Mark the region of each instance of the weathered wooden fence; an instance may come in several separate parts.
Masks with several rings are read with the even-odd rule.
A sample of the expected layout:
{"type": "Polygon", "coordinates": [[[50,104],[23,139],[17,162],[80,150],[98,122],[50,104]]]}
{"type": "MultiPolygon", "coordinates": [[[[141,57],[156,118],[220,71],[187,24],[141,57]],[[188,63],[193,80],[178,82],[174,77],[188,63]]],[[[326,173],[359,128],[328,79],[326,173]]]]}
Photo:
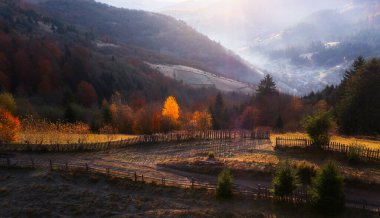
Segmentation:
{"type": "MultiPolygon", "coordinates": [[[[87,163],[64,163],[54,162],[51,160],[48,162],[42,162],[37,160],[31,159],[29,161],[21,160],[15,160],[8,158],[0,158],[0,167],[7,168],[28,168],[32,169],[39,168],[44,168],[53,171],[64,171],[80,173],[91,173],[103,175],[114,178],[123,179],[127,179],[131,181],[140,182],[150,184],[182,188],[193,189],[201,189],[214,191],[216,188],[216,184],[211,184],[206,182],[198,181],[194,178],[186,179],[170,179],[163,177],[159,177],[156,175],[140,174],[134,171],[121,170],[116,168],[94,166],[87,163]]],[[[302,189],[297,190],[290,196],[280,198],[273,195],[271,191],[270,187],[259,185],[253,188],[242,187],[233,183],[233,192],[236,194],[251,197],[258,199],[266,199],[280,201],[284,201],[295,204],[303,204],[308,203],[308,196],[306,191],[302,189]]],[[[346,207],[364,209],[380,214],[380,204],[373,202],[368,202],[365,200],[346,200],[346,207]]]]}
{"type": "Polygon", "coordinates": [[[278,148],[285,147],[307,147],[313,144],[314,143],[310,140],[302,138],[303,139],[289,138],[276,138],[275,146],[278,148]]]}
{"type": "Polygon", "coordinates": [[[262,139],[269,139],[271,133],[262,131],[213,131],[184,131],[165,134],[158,134],[138,136],[123,140],[94,143],[85,143],[63,144],[0,144],[0,151],[24,151],[47,152],[62,152],[85,151],[97,151],[124,147],[129,145],[144,144],[168,142],[177,142],[195,140],[210,140],[233,139],[239,138],[262,139]]]}
{"type": "MultiPolygon", "coordinates": [[[[367,148],[363,146],[355,147],[337,142],[330,142],[329,144],[321,147],[324,150],[329,151],[346,154],[350,152],[350,149],[354,149],[355,154],[360,158],[365,159],[380,160],[380,149],[373,149],[367,148]]],[[[307,147],[313,145],[313,141],[308,139],[300,138],[276,138],[276,145],[275,143],[276,148],[298,147],[307,147]]],[[[380,144],[379,142],[379,146],[380,148],[380,144]]]]}

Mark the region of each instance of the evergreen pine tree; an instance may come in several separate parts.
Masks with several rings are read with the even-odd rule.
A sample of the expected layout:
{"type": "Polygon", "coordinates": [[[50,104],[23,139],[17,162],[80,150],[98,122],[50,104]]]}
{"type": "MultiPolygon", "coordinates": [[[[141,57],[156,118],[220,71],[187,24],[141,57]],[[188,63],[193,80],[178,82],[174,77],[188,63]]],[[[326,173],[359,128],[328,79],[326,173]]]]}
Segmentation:
{"type": "Polygon", "coordinates": [[[335,163],[331,161],[325,164],[314,180],[311,188],[309,192],[310,198],[311,203],[319,210],[323,213],[327,213],[332,214],[340,212],[343,208],[345,203],[345,198],[343,188],[343,178],[339,172],[335,163]]]}
{"type": "Polygon", "coordinates": [[[263,80],[261,80],[259,85],[256,91],[258,96],[262,96],[270,94],[273,94],[277,92],[276,87],[276,85],[274,81],[272,76],[268,74],[268,75],[265,76],[263,80]]]}

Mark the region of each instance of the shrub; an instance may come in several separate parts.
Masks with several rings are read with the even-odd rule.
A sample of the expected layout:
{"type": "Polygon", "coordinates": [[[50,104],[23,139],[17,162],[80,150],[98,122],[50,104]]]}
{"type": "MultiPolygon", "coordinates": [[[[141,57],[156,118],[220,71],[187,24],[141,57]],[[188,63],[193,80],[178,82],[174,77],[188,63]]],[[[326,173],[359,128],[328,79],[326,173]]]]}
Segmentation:
{"type": "Polygon", "coordinates": [[[14,141],[17,139],[17,135],[21,128],[21,126],[20,122],[18,118],[13,116],[12,114],[5,110],[1,108],[0,109],[0,143],[9,143],[14,141]]]}
{"type": "Polygon", "coordinates": [[[349,163],[354,164],[352,163],[357,163],[360,159],[360,152],[363,148],[363,146],[356,144],[352,144],[349,148],[346,155],[347,155],[348,161],[349,163]]]}
{"type": "Polygon", "coordinates": [[[297,170],[296,174],[300,181],[304,184],[310,184],[312,180],[312,178],[316,176],[317,171],[317,167],[314,165],[305,161],[303,161],[296,166],[297,170]]]}
{"type": "Polygon", "coordinates": [[[275,196],[283,197],[286,196],[292,195],[292,194],[297,187],[297,178],[294,170],[291,166],[288,161],[279,164],[275,175],[272,182],[273,190],[275,196]]]}
{"type": "Polygon", "coordinates": [[[218,181],[216,191],[216,195],[218,199],[227,199],[231,198],[233,194],[232,191],[232,177],[230,171],[231,170],[225,169],[218,175],[218,181]]]}
{"type": "Polygon", "coordinates": [[[311,139],[314,141],[314,144],[320,147],[321,146],[329,144],[330,140],[330,137],[329,132],[333,125],[332,119],[329,113],[320,111],[319,111],[311,115],[306,117],[303,121],[303,126],[311,139]]]}
{"type": "Polygon", "coordinates": [[[204,131],[210,129],[212,126],[212,119],[211,114],[207,111],[203,111],[201,112],[197,111],[195,112],[194,112],[192,120],[195,125],[196,129],[204,131]]]}
{"type": "Polygon", "coordinates": [[[344,198],[345,200],[343,189],[344,184],[343,183],[343,178],[339,172],[335,163],[330,161],[324,165],[313,181],[312,186],[309,191],[310,200],[313,206],[323,213],[327,213],[334,214],[341,211],[344,206],[344,198]]]}

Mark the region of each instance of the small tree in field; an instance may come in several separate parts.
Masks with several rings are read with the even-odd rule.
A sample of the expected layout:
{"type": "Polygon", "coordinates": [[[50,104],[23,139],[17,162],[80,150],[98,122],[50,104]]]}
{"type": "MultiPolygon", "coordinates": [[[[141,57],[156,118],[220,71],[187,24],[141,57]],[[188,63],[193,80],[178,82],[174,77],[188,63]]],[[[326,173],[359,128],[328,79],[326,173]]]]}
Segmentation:
{"type": "Polygon", "coordinates": [[[285,163],[280,163],[277,170],[272,182],[274,195],[280,197],[291,196],[297,187],[297,179],[296,174],[294,170],[291,166],[288,161],[283,162],[285,163]]]}
{"type": "Polygon", "coordinates": [[[193,122],[194,122],[197,129],[200,130],[207,130],[211,128],[212,126],[212,119],[211,114],[207,111],[201,111],[203,112],[195,111],[193,115],[193,122]]]}
{"type": "Polygon", "coordinates": [[[227,199],[231,198],[233,194],[232,191],[232,177],[230,172],[228,169],[224,169],[219,175],[218,177],[218,181],[216,191],[216,195],[218,199],[227,199]]]}
{"type": "Polygon", "coordinates": [[[0,143],[9,143],[14,141],[17,139],[17,135],[21,128],[21,126],[20,122],[18,118],[13,116],[12,114],[5,110],[1,108],[0,109],[0,143]]]}
{"type": "Polygon", "coordinates": [[[331,161],[325,164],[314,180],[311,188],[309,192],[310,200],[313,205],[319,210],[324,213],[329,213],[333,214],[341,211],[344,207],[344,200],[345,198],[343,188],[344,184],[343,183],[343,178],[339,172],[335,163],[331,161]]]}
{"type": "Polygon", "coordinates": [[[329,144],[330,140],[330,137],[329,132],[333,125],[332,119],[329,113],[320,111],[319,111],[311,115],[306,117],[303,122],[303,126],[305,129],[307,133],[314,142],[315,145],[320,147],[321,146],[329,144]]]}

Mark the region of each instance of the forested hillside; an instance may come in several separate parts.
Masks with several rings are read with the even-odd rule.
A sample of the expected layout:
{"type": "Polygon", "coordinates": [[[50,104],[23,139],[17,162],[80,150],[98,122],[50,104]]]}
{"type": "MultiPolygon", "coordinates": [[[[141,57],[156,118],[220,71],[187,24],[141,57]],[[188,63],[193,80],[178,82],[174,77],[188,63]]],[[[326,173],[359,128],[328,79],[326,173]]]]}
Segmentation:
{"type": "Polygon", "coordinates": [[[169,95],[175,95],[182,104],[187,105],[194,101],[207,100],[209,94],[215,93],[215,90],[194,90],[170,79],[166,78],[143,63],[145,56],[152,60],[167,58],[139,48],[120,45],[115,45],[95,40],[88,32],[55,18],[44,16],[35,11],[35,8],[21,1],[0,1],[0,90],[4,92],[10,92],[15,96],[19,106],[18,111],[19,115],[34,114],[53,119],[65,119],[67,110],[75,108],[79,115],[74,119],[86,121],[90,119],[91,115],[86,108],[90,108],[95,105],[100,105],[103,100],[110,101],[112,95],[119,93],[125,101],[131,102],[131,106],[140,107],[147,102],[161,101],[169,95]]]}
{"type": "Polygon", "coordinates": [[[198,33],[193,29],[184,23],[168,16],[155,13],[117,8],[91,1],[81,0],[50,0],[37,4],[37,8],[42,12],[46,14],[63,20],[70,24],[74,24],[94,38],[105,38],[112,41],[120,42],[151,50],[156,52],[188,61],[187,65],[207,71],[227,76],[236,79],[257,82],[260,80],[260,75],[252,69],[237,56],[224,48],[219,44],[198,33]]]}

